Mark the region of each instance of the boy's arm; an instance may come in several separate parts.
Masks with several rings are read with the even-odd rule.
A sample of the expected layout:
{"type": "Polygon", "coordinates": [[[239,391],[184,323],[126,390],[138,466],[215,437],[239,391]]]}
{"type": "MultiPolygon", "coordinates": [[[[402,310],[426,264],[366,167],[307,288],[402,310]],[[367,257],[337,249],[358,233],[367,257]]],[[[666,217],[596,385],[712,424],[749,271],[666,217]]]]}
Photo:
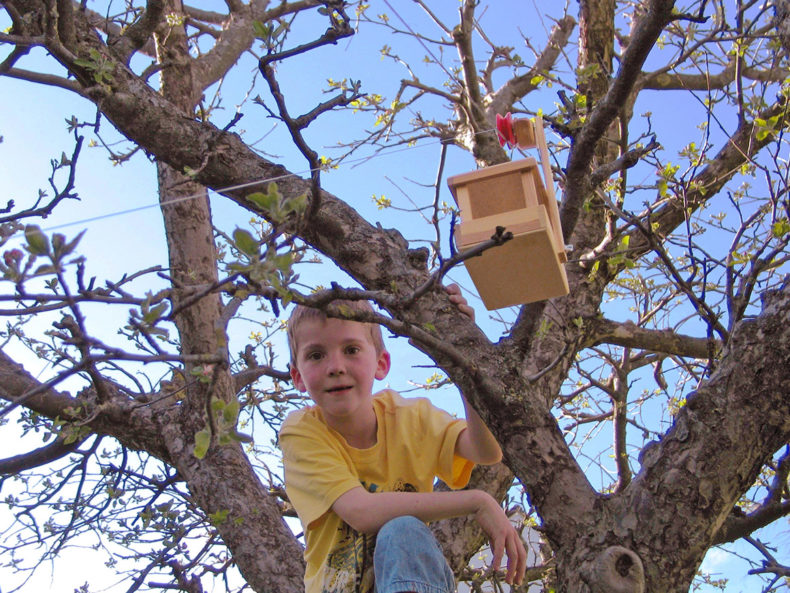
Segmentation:
{"type": "Polygon", "coordinates": [[[488,494],[480,490],[417,493],[411,492],[386,492],[370,493],[360,486],[350,490],[339,497],[332,506],[332,510],[356,531],[364,533],[375,533],[388,521],[400,516],[413,516],[427,522],[458,516],[472,514],[488,536],[493,554],[491,567],[497,570],[505,553],[507,556],[506,583],[520,585],[524,575],[526,566],[526,553],[521,538],[499,504],[488,494]]]}
{"type": "Polygon", "coordinates": [[[464,405],[467,428],[460,433],[457,440],[455,450],[456,454],[475,463],[486,465],[492,465],[502,460],[502,452],[500,446],[488,428],[478,414],[462,394],[462,400],[464,405]]]}
{"type": "MultiPolygon", "coordinates": [[[[485,424],[463,395],[462,395],[467,427],[459,436],[455,450],[458,455],[475,463],[486,465],[498,463],[502,458],[501,448],[485,424]]],[[[474,309],[469,306],[461,291],[460,287],[456,284],[452,284],[445,287],[451,302],[457,306],[460,311],[468,316],[473,322],[475,318],[474,309]]]]}

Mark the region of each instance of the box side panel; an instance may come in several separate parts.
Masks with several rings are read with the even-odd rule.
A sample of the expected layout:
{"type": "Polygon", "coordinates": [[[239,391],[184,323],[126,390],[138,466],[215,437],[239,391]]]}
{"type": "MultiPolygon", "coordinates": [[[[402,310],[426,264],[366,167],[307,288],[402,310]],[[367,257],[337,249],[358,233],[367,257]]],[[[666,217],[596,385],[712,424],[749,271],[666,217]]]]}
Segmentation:
{"type": "MultiPolygon", "coordinates": [[[[471,206],[471,218],[476,219],[522,208],[527,205],[522,190],[521,176],[517,171],[496,177],[490,177],[465,185],[471,206]]],[[[466,212],[462,212],[462,216],[466,216],[466,212]]]]}
{"type": "Polygon", "coordinates": [[[558,260],[553,241],[548,228],[537,231],[518,235],[503,245],[486,251],[481,256],[469,259],[465,263],[471,277],[486,307],[490,310],[562,296],[568,293],[568,285],[564,267],[558,260]]]}

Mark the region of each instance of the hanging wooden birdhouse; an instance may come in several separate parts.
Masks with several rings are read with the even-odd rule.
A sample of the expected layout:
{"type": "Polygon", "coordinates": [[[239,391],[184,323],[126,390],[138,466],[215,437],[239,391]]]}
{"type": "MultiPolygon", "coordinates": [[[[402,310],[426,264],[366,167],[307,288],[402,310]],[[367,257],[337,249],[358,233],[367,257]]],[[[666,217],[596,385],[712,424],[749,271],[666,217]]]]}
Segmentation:
{"type": "Polygon", "coordinates": [[[540,164],[532,157],[497,165],[450,177],[447,182],[453,196],[460,209],[461,221],[455,232],[456,243],[461,250],[472,248],[491,238],[499,226],[513,234],[513,238],[500,245],[486,250],[479,256],[465,260],[466,267],[486,307],[490,310],[563,296],[569,291],[564,265],[567,260],[553,184],[542,118],[511,120],[509,114],[506,118],[497,117],[500,142],[527,148],[538,148],[540,164]]]}

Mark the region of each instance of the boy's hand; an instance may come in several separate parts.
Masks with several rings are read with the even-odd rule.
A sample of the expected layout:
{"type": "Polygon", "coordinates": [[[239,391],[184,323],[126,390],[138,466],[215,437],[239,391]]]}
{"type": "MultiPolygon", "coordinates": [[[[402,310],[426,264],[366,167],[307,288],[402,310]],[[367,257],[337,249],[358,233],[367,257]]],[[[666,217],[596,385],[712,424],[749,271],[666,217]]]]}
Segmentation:
{"type": "Polygon", "coordinates": [[[459,311],[465,314],[473,321],[475,320],[475,312],[473,308],[469,306],[464,296],[462,295],[460,286],[454,283],[445,287],[445,291],[448,293],[450,301],[458,307],[459,311]]]}
{"type": "Polygon", "coordinates": [[[521,585],[525,574],[527,555],[523,542],[518,532],[512,524],[499,504],[489,495],[481,491],[484,496],[475,516],[478,523],[488,535],[493,556],[491,564],[491,570],[499,570],[504,553],[507,555],[507,563],[506,582],[511,585],[521,585]]]}

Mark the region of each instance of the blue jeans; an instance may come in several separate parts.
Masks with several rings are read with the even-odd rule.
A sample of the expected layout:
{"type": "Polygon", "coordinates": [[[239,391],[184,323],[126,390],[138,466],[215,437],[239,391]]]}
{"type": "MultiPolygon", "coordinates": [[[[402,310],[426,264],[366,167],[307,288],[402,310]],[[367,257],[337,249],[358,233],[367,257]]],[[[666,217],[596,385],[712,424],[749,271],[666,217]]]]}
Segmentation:
{"type": "Polygon", "coordinates": [[[455,589],[454,575],[450,569],[434,536],[422,521],[412,516],[402,516],[387,522],[380,530],[377,536],[374,557],[374,566],[376,593],[401,593],[405,592],[428,593],[452,593],[455,589]]]}

